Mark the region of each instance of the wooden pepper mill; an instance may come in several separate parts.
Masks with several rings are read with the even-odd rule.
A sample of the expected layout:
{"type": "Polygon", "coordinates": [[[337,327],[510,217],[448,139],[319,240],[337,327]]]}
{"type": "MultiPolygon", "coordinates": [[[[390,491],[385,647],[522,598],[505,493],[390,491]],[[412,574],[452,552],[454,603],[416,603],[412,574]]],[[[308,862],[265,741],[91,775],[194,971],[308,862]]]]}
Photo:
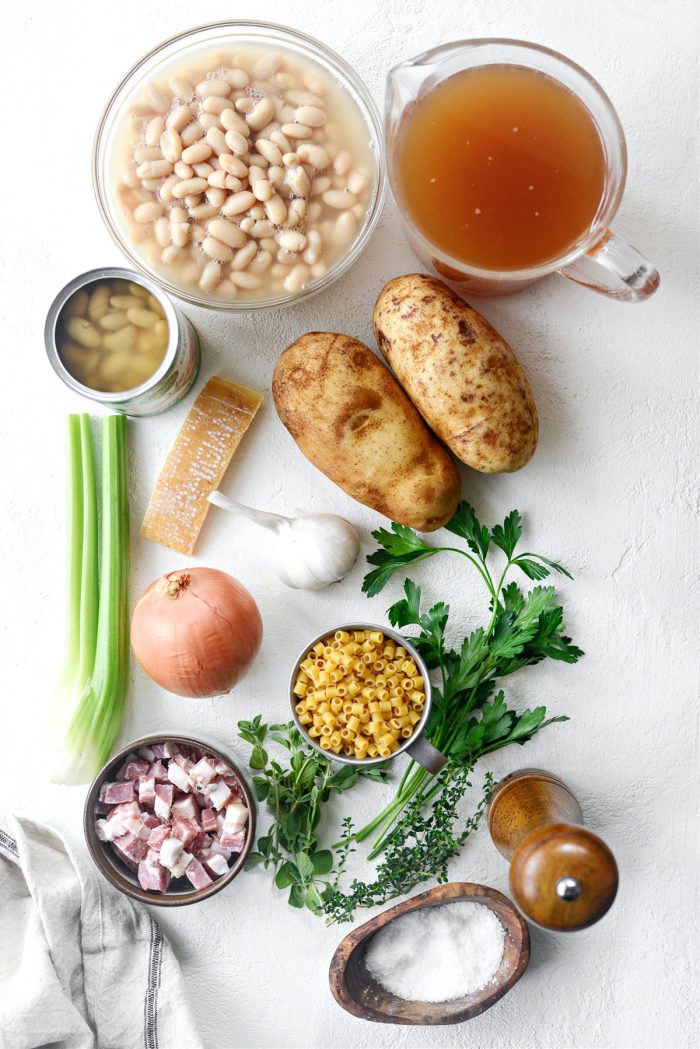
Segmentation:
{"type": "Polygon", "coordinates": [[[525,917],[545,928],[558,931],[575,931],[594,924],[608,911],[616,895],[618,884],[618,870],[614,856],[603,840],[583,826],[582,810],[576,798],[562,781],[548,772],[536,769],[522,769],[508,776],[495,787],[488,808],[488,825],[493,842],[500,853],[510,861],[510,890],[514,901],[525,917]]]}

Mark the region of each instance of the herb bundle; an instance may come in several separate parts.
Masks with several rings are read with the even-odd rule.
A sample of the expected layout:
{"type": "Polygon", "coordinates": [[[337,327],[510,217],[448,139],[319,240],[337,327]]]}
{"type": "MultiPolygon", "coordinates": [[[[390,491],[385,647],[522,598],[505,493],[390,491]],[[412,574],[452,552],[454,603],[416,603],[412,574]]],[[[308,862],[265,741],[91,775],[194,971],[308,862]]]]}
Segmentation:
{"type": "MultiPolygon", "coordinates": [[[[253,746],[248,765],[259,774],[253,776],[253,785],[258,801],[266,803],[272,814],[272,823],[267,832],[258,838],[256,849],[248,855],[246,868],[260,865],[272,871],[275,884],[279,890],[289,889],[288,900],[290,905],[320,914],[336,887],[351,848],[350,841],[335,854],[329,849],[319,849],[318,832],[324,807],[332,795],[347,792],[361,777],[383,782],[386,773],[378,767],[335,766],[308,744],[293,723],[266,725],[258,714],[252,721],[239,721],[238,726],[240,737],[253,746]],[[285,766],[270,757],[264,746],[270,739],[288,752],[288,762],[285,766]],[[325,877],[329,875],[334,876],[330,882],[325,877]]],[[[342,824],[347,833],[351,830],[350,819],[345,819],[342,824]]]]}
{"type": "Polygon", "coordinates": [[[553,587],[537,585],[525,594],[515,581],[505,582],[514,567],[535,581],[545,578],[553,570],[570,577],[563,565],[533,552],[516,553],[522,530],[519,512],[513,510],[502,524],[489,529],[479,522],[473,509],[464,501],[445,528],[466,541],[466,551],[457,547],[430,547],[412,530],[396,524],[373,533],[381,548],[367,558],[373,566],[362,587],[369,597],[377,594],[396,571],[447,550],[462,555],[475,567],[489,592],[489,621],[465,638],[459,648],[448,648],[445,637],[450,607],[442,601],[423,613],[420,588],[408,579],[404,584],[405,597],[387,610],[391,624],[400,630],[417,628],[417,633],[406,635],[431,669],[439,669],[440,681],[433,688],[433,705],[426,733],[428,738],[447,758],[447,763],[437,777],[410,761],[392,802],[366,826],[337,844],[340,849],[376,834],[369,857],[385,852],[374,883],[353,882],[348,895],[335,890],[324,908],[330,921],[351,920],[355,907],[372,905],[405,893],[427,878],[446,879],[446,865],[479,822],[492,784],[487,776],[481,802],[462,830],[456,833],[457,803],[470,783],[469,775],[479,757],[514,743],[524,744],[545,726],[568,719],[563,716],[547,718],[544,705],[519,714],[507,706],[503,689],[496,691],[499,679],[548,658],[574,664],[583,654],[564,633],[563,611],[553,587]],[[506,557],[499,573],[493,575],[490,563],[494,547],[506,557]]]}

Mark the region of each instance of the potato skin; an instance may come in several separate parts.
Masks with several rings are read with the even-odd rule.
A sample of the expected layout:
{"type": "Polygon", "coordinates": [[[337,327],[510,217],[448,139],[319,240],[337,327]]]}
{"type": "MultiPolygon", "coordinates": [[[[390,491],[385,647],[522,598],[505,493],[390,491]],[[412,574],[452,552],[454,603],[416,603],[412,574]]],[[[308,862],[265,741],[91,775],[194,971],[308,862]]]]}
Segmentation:
{"type": "Polygon", "coordinates": [[[460,479],[456,464],[430,433],[422,419],[386,367],[366,345],[350,336],[328,332],[309,332],[284,349],[275,369],[271,388],[279,417],[307,458],[350,496],[397,522],[422,531],[433,531],[447,522],[454,512],[460,497],[460,479]]]}
{"type": "Polygon", "coordinates": [[[539,428],[537,410],[527,378],[514,353],[496,330],[476,311],[439,279],[423,274],[410,274],[389,280],[378,297],[373,313],[373,330],[380,349],[404,389],[430,427],[462,462],[484,473],[513,472],[530,461],[537,444],[539,428]]]}

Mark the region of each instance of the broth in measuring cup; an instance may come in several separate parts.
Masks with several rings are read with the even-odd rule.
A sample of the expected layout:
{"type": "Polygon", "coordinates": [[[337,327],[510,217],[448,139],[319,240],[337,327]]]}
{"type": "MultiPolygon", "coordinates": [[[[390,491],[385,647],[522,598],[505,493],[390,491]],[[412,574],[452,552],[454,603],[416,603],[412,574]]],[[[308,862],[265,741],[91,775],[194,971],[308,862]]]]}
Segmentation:
{"type": "Polygon", "coordinates": [[[164,360],[169,340],[169,327],[161,304],[146,288],[122,279],[106,279],[96,281],[76,291],[61,310],[56,330],[56,344],[59,357],[67,370],[76,381],[93,390],[105,393],[123,392],[140,386],[153,376],[164,360]]]}

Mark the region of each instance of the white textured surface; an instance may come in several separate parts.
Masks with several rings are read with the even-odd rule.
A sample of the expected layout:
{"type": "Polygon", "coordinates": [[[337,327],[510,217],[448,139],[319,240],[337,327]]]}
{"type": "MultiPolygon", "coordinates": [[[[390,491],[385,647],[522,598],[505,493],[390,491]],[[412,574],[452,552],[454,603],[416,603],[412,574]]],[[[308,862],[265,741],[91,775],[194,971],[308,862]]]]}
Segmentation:
{"type": "MultiPolygon", "coordinates": [[[[524,37],[560,49],[592,72],[610,93],[627,131],[630,156],[629,186],[615,226],[655,260],[664,278],[659,294],[645,306],[615,305],[554,277],[514,298],[483,302],[483,310],[516,348],[531,377],[543,424],[539,452],[529,467],[513,477],[481,477],[465,471],[464,492],[489,522],[517,506],[524,512],[530,548],[561,557],[577,578],[565,588],[569,627],[588,655],[578,667],[536,667],[509,681],[509,695],[523,705],[544,702],[573,719],[492,764],[496,774],[527,764],[544,766],[564,776],[579,794],[589,826],[603,835],[617,854],[623,876],[618,902],[602,924],[567,938],[534,931],[532,963],[524,979],[491,1011],[463,1027],[426,1030],[366,1025],[338,1009],[326,988],[327,965],[341,933],[289,908],[258,873],[242,877],[205,905],[159,916],[185,968],[205,1040],[210,1047],[332,1047],[689,1047],[697,1034],[697,810],[697,404],[698,270],[697,15],[690,0],[599,0],[516,3],[512,0],[401,0],[287,3],[259,1],[254,5],[123,2],[116,6],[68,0],[62,4],[5,5],[4,27],[3,241],[0,262],[3,286],[4,672],[2,705],[3,803],[55,824],[80,851],[82,790],[46,786],[31,756],[62,644],[64,479],[61,437],[64,412],[90,408],[63,389],[46,363],[41,337],[45,311],[55,291],[79,270],[121,261],[96,212],[90,182],[91,138],[102,105],[127,65],[164,37],[197,22],[246,15],[286,21],[321,37],[358,68],[381,103],[387,65],[450,38],[490,35],[524,37]]],[[[351,502],[302,458],[277,420],[268,394],[272,366],[283,345],[310,328],[343,330],[369,341],[371,305],[385,279],[415,268],[391,203],[368,250],[347,279],[305,306],[250,320],[187,311],[201,332],[205,356],[202,378],[219,371],[266,393],[266,403],[224,484],[239,499],[281,510],[313,508],[344,513],[367,533],[380,519],[351,502]]],[[[274,719],[284,715],[284,687],[289,660],[306,637],[343,616],[380,616],[400,584],[369,605],[360,593],[361,566],[340,589],[310,596],[281,589],[266,561],[265,534],[213,511],[195,560],[231,571],[254,591],[266,624],[264,648],[249,678],[232,699],[195,703],[162,694],[136,669],[123,739],[162,728],[201,729],[231,743],[236,719],[260,710],[274,719]]],[[[138,527],[154,478],[187,407],[131,425],[134,598],[157,574],[183,565],[182,559],[139,539],[138,527]]],[[[458,625],[482,614],[483,598],[470,576],[458,581],[453,563],[436,561],[417,574],[429,597],[451,599],[458,625]]],[[[507,866],[481,832],[453,865],[453,877],[507,887],[507,866]]],[[[382,799],[369,784],[351,803],[360,822],[382,799]]]]}

